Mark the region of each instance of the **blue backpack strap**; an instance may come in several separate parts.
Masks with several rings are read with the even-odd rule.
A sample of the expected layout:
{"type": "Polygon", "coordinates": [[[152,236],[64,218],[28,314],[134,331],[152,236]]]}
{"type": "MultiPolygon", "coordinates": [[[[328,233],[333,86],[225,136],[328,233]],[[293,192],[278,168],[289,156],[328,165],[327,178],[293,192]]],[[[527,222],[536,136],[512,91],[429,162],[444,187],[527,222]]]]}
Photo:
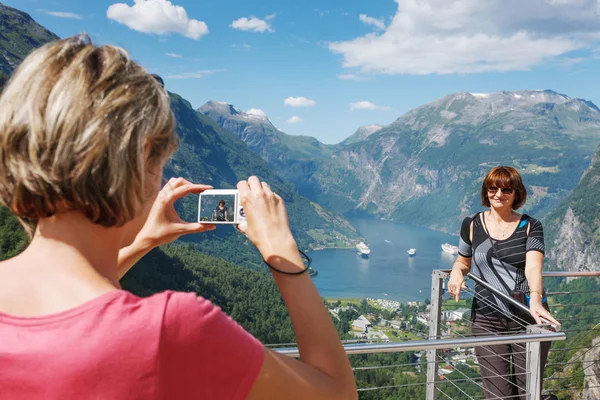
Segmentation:
{"type": "MultiPolygon", "coordinates": [[[[527,214],[524,214],[518,226],[519,229],[527,225],[528,225],[530,218],[527,214]]],[[[526,230],[527,237],[529,234],[529,227],[527,227],[527,232],[526,230]]]]}

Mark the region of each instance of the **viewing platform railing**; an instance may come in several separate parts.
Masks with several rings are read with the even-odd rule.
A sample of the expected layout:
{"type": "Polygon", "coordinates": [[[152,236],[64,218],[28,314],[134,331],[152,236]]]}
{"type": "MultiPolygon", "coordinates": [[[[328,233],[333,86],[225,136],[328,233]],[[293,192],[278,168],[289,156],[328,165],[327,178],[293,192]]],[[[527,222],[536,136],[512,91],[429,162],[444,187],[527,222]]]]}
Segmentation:
{"type": "MultiPolygon", "coordinates": [[[[388,397],[395,397],[389,393],[397,393],[401,399],[401,391],[419,386],[425,400],[448,399],[500,399],[484,391],[480,374],[483,367],[474,355],[473,348],[500,345],[522,345],[523,351],[515,354],[526,355],[525,371],[520,372],[517,365],[513,364],[513,375],[525,375],[526,387],[521,388],[529,400],[539,400],[543,398],[537,389],[540,384],[539,372],[542,342],[553,342],[543,378],[543,394],[556,394],[561,399],[600,399],[597,395],[600,391],[600,376],[600,307],[600,291],[594,289],[570,290],[548,290],[547,295],[552,313],[562,324],[555,333],[549,324],[531,325],[515,316],[510,316],[522,326],[522,332],[507,335],[490,332],[484,336],[471,336],[470,331],[472,323],[468,314],[451,319],[442,317],[454,308],[445,290],[445,286],[450,270],[433,270],[432,275],[431,302],[429,309],[429,332],[417,333],[421,340],[374,342],[345,341],[344,347],[348,355],[408,352],[421,353],[421,361],[402,364],[358,366],[354,368],[355,373],[376,374],[378,370],[413,369],[410,373],[423,378],[418,383],[358,386],[359,394],[376,391],[386,391],[388,397]],[[582,313],[579,309],[586,309],[588,313],[582,313]]],[[[543,272],[545,283],[548,279],[581,278],[594,279],[600,277],[600,272],[543,272]]],[[[273,350],[294,357],[299,357],[298,349],[293,346],[273,350]]],[[[477,297],[471,284],[462,295],[477,297]]],[[[507,295],[506,301],[519,307],[516,301],[507,295]]],[[[494,354],[498,356],[510,358],[510,354],[494,354]]],[[[518,394],[503,398],[519,399],[518,394]]],[[[498,376],[504,380],[509,381],[510,376],[498,376]]],[[[376,378],[367,381],[377,382],[376,378]]]]}

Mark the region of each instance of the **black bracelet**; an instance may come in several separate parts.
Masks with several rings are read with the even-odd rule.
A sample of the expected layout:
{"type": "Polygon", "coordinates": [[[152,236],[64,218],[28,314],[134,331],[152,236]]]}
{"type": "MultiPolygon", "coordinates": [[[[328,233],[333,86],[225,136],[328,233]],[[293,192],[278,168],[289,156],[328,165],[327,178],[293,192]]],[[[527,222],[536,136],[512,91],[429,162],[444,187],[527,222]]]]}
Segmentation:
{"type": "Polygon", "coordinates": [[[272,266],[263,259],[263,262],[271,269],[279,273],[287,275],[300,275],[308,271],[311,265],[312,259],[303,252],[300,250],[298,250],[302,256],[306,259],[306,268],[300,271],[296,272],[291,272],[283,271],[272,266]]]}

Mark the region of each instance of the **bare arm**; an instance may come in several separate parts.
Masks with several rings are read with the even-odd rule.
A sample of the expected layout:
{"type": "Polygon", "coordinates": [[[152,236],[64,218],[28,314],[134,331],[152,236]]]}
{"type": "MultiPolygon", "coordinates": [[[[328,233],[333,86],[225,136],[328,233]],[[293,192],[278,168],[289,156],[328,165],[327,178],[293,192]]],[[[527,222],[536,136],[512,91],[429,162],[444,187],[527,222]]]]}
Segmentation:
{"type": "Polygon", "coordinates": [[[151,250],[152,250],[153,246],[147,240],[146,243],[143,239],[139,239],[135,238],[137,239],[130,245],[121,249],[118,255],[118,279],[121,279],[141,258],[151,250]]]}
{"type": "Polygon", "coordinates": [[[542,299],[543,286],[542,271],[544,254],[537,251],[528,251],[526,254],[525,276],[530,288],[530,312],[537,324],[544,322],[539,318],[542,317],[554,324],[560,325],[543,306],[542,299]]]}
{"type": "Polygon", "coordinates": [[[471,258],[464,257],[460,255],[458,255],[457,259],[453,265],[448,284],[448,290],[451,295],[456,301],[460,301],[460,291],[467,288],[466,285],[464,276],[470,272],[471,266],[471,258]]]}
{"type": "MultiPolygon", "coordinates": [[[[290,315],[299,349],[301,361],[265,349],[265,363],[248,399],[282,398],[289,399],[351,399],[358,398],[354,378],[348,358],[344,351],[336,330],[318,292],[307,273],[297,276],[287,276],[273,271],[274,277],[290,315]]],[[[268,260],[271,265],[282,270],[292,271],[304,268],[302,261],[298,255],[298,250],[294,246],[287,257],[272,257],[268,260]]]]}
{"type": "Polygon", "coordinates": [[[171,178],[159,193],[152,205],[145,223],[131,244],[120,249],[118,257],[118,278],[120,279],[146,254],[155,247],[174,241],[182,235],[192,233],[197,233],[214,229],[216,225],[184,222],[175,211],[174,205],[175,201],[189,194],[198,194],[205,190],[213,188],[211,186],[198,184],[194,184],[182,178],[171,178]]]}
{"type": "MultiPolygon", "coordinates": [[[[356,386],[350,364],[331,319],[311,279],[307,273],[299,275],[287,275],[277,272],[272,273],[290,314],[299,350],[301,360],[296,360],[265,349],[265,359],[261,370],[248,399],[338,399],[357,399],[356,386]]],[[[283,271],[294,272],[305,268],[290,230],[285,207],[281,198],[272,192],[266,183],[262,183],[255,177],[249,177],[248,182],[243,181],[238,184],[241,200],[247,216],[247,225],[240,228],[258,248],[262,256],[270,265],[283,271]]]]}
{"type": "MultiPolygon", "coordinates": [[[[471,268],[471,257],[465,257],[459,254],[456,260],[453,265],[448,284],[448,290],[451,295],[456,301],[460,301],[460,292],[462,289],[466,289],[466,285],[464,277],[467,273],[468,274],[471,268]]],[[[469,229],[469,240],[472,244],[473,236],[473,223],[471,223],[469,229]]]]}

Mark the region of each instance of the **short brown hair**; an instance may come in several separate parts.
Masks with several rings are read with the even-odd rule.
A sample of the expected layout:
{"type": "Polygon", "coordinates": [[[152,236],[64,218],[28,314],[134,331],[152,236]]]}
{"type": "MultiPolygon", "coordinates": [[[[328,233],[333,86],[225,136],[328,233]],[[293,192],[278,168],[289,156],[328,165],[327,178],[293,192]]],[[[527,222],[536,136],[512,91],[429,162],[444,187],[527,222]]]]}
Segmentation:
{"type": "Polygon", "coordinates": [[[491,187],[496,187],[500,188],[505,187],[515,189],[515,197],[512,206],[512,210],[517,210],[526,202],[527,192],[519,173],[515,168],[508,166],[498,166],[491,169],[484,178],[481,190],[481,201],[483,206],[487,207],[491,207],[488,196],[487,189],[491,187]]]}
{"type": "Polygon", "coordinates": [[[131,59],[124,50],[113,46],[94,46],[87,34],[50,43],[32,52],[17,69],[0,96],[0,201],[18,217],[30,234],[38,220],[60,212],[78,210],[93,222],[107,227],[120,226],[134,218],[147,200],[144,184],[148,165],[171,154],[177,146],[177,137],[174,131],[175,125],[168,94],[158,81],[131,59]]]}

